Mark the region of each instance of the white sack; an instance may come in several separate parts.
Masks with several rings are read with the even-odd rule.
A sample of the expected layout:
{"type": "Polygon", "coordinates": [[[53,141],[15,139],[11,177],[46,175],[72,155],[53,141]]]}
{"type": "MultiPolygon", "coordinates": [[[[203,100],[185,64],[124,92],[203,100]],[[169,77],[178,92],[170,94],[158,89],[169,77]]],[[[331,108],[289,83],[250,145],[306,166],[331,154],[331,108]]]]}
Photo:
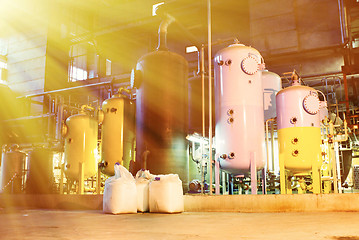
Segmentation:
{"type": "Polygon", "coordinates": [[[149,210],[149,185],[150,181],[155,177],[147,170],[139,170],[136,175],[135,182],[136,180],[137,196],[137,211],[142,212],[148,212],[149,210]]]}
{"type": "Polygon", "coordinates": [[[124,167],[115,163],[115,176],[108,178],[105,182],[105,187],[103,197],[103,211],[106,213],[111,213],[115,214],[124,213],[137,213],[137,192],[136,187],[135,180],[131,173],[124,167]]]}
{"type": "Polygon", "coordinates": [[[182,182],[179,178],[177,174],[170,174],[166,175],[160,175],[156,176],[155,180],[151,181],[149,185],[149,208],[150,212],[171,213],[176,213],[184,211],[184,200],[183,195],[182,182]]]}

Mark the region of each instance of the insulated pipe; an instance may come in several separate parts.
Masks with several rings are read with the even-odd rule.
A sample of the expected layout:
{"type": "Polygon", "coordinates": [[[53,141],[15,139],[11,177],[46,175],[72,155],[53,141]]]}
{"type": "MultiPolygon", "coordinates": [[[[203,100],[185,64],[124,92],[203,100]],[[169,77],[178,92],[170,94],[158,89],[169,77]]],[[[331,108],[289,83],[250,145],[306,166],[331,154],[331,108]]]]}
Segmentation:
{"type": "Polygon", "coordinates": [[[165,18],[164,19],[160,24],[158,32],[159,36],[158,45],[157,50],[164,50],[164,51],[168,50],[167,45],[167,39],[168,27],[171,23],[175,21],[175,20],[171,15],[167,14],[165,14],[165,18]]]}
{"type": "MultiPolygon", "coordinates": [[[[45,92],[32,94],[16,97],[19,98],[30,98],[42,96],[50,94],[61,93],[74,90],[77,90],[90,87],[98,87],[102,86],[109,85],[113,82],[110,81],[108,82],[102,82],[91,84],[78,86],[67,88],[55,90],[53,90],[45,92]]],[[[120,83],[117,85],[122,86],[126,86],[129,84],[125,83],[120,83]]],[[[127,77],[127,76],[124,78],[119,78],[122,79],[126,79],[127,77]]]]}
{"type": "MultiPolygon", "coordinates": [[[[202,104],[202,136],[205,137],[206,137],[205,128],[205,79],[204,52],[204,46],[202,43],[199,54],[200,56],[199,70],[201,75],[201,82],[202,88],[201,92],[202,104]]],[[[203,158],[204,148],[204,144],[201,144],[202,151],[201,162],[201,194],[205,193],[204,192],[204,169],[203,158]]]]}
{"type": "Polygon", "coordinates": [[[202,88],[202,125],[202,136],[205,137],[206,137],[205,128],[205,74],[204,57],[204,45],[202,44],[200,52],[200,69],[202,88]]]}
{"type": "Polygon", "coordinates": [[[275,165],[274,161],[275,157],[274,146],[274,124],[275,123],[271,124],[271,130],[270,128],[271,134],[271,142],[272,158],[272,167],[273,173],[275,169],[275,165]]]}
{"type": "Polygon", "coordinates": [[[344,17],[343,0],[338,0],[339,16],[340,24],[341,36],[341,40],[342,44],[345,44],[345,39],[347,38],[346,33],[344,19],[345,21],[344,17]]]}
{"type": "MultiPolygon", "coordinates": [[[[267,120],[266,120],[265,124],[266,136],[266,140],[267,156],[267,172],[269,169],[269,143],[268,130],[269,132],[268,124],[271,120],[272,122],[275,121],[275,118],[271,118],[267,120]]],[[[271,160],[274,162],[274,159],[271,160]]],[[[274,167],[273,170],[274,172],[274,167]]]]}
{"type": "MultiPolygon", "coordinates": [[[[208,73],[209,79],[208,77],[209,87],[208,85],[209,91],[209,142],[209,161],[210,181],[209,179],[210,187],[210,195],[212,195],[213,188],[212,183],[213,176],[212,169],[212,162],[213,160],[212,151],[212,106],[211,102],[212,96],[212,82],[211,84],[212,74],[212,59],[211,54],[212,56],[211,49],[212,45],[211,40],[212,42],[211,35],[211,0],[207,0],[207,4],[208,30],[208,73]]],[[[217,188],[216,190],[216,195],[217,193],[217,188]]],[[[219,193],[219,188],[218,191],[219,193]]]]}
{"type": "Polygon", "coordinates": [[[176,24],[177,26],[188,40],[199,49],[200,49],[201,44],[197,41],[196,37],[184,26],[171,15],[169,13],[161,11],[160,9],[157,9],[156,14],[164,19],[161,23],[160,25],[159,32],[159,45],[157,49],[158,50],[160,50],[160,43],[164,41],[165,45],[163,49],[161,50],[165,50],[167,49],[166,42],[167,30],[168,26],[172,23],[176,24]],[[161,36],[165,38],[162,38],[161,40],[161,36]]]}

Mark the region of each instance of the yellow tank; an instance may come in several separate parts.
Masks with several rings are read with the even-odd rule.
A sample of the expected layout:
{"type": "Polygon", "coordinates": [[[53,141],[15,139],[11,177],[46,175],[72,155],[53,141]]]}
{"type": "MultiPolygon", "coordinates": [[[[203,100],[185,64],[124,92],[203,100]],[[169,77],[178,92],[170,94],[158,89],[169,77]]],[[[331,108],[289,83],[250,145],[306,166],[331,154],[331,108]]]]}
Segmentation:
{"type": "Polygon", "coordinates": [[[312,165],[319,166],[321,159],[321,143],[320,120],[319,112],[321,104],[316,90],[310,87],[302,86],[298,84],[286,88],[278,92],[276,97],[277,109],[278,139],[279,137],[279,157],[284,163],[284,168],[294,173],[308,172],[312,170],[312,165]]]}
{"type": "Polygon", "coordinates": [[[298,127],[294,128],[286,128],[278,130],[279,150],[279,158],[284,160],[284,168],[290,170],[295,174],[302,173],[306,173],[312,170],[312,165],[315,160],[319,167],[321,163],[321,149],[320,145],[321,141],[321,135],[320,128],[314,127],[298,127]]]}
{"type": "Polygon", "coordinates": [[[102,109],[104,116],[102,126],[102,164],[101,171],[108,175],[114,175],[114,165],[118,162],[126,168],[130,170],[130,164],[131,160],[134,160],[135,138],[135,105],[125,96],[118,94],[104,101],[102,105],[102,109]]]}
{"type": "Polygon", "coordinates": [[[67,132],[65,136],[65,152],[64,156],[65,160],[65,173],[67,177],[73,180],[78,180],[80,172],[80,164],[83,164],[83,168],[84,178],[88,178],[95,175],[97,173],[98,165],[98,153],[97,149],[98,133],[98,124],[96,120],[90,116],[84,113],[82,113],[75,115],[71,116],[66,120],[67,132]]]}

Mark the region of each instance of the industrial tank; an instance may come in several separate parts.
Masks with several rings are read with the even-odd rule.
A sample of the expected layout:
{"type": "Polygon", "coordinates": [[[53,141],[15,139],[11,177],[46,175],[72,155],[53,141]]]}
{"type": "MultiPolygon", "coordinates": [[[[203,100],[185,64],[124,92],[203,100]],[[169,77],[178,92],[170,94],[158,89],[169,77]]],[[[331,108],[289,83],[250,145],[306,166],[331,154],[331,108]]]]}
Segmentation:
{"type": "Polygon", "coordinates": [[[25,167],[26,153],[19,151],[16,147],[9,150],[3,151],[2,155],[1,166],[0,193],[21,193],[23,189],[22,190],[23,184],[23,175],[25,167]]]}
{"type": "Polygon", "coordinates": [[[72,180],[78,180],[80,172],[80,164],[83,164],[83,168],[84,178],[90,177],[96,174],[98,167],[97,163],[98,153],[97,149],[98,131],[98,124],[96,120],[92,117],[88,115],[84,112],[78,113],[80,114],[70,116],[66,121],[67,131],[65,138],[65,150],[64,154],[65,164],[65,172],[66,176],[72,180]]]}
{"type": "Polygon", "coordinates": [[[5,83],[0,83],[0,103],[1,101],[0,108],[0,146],[5,144],[17,142],[23,135],[23,133],[19,132],[11,123],[5,120],[14,119],[22,116],[22,105],[20,105],[19,101],[16,97],[16,95],[5,83]]]}
{"type": "Polygon", "coordinates": [[[183,57],[175,53],[161,49],[148,54],[139,59],[136,66],[135,76],[132,85],[137,87],[136,100],[136,156],[137,168],[144,168],[148,169],[155,174],[160,174],[177,173],[182,181],[185,192],[188,185],[188,159],[186,138],[188,126],[188,63],[183,57]]]}
{"type": "Polygon", "coordinates": [[[307,173],[312,170],[312,166],[320,166],[321,156],[321,150],[320,146],[321,142],[320,119],[319,112],[321,104],[316,90],[310,87],[302,86],[298,83],[279,91],[276,97],[277,111],[278,140],[279,142],[279,160],[284,162],[284,168],[295,174],[307,173]]]}
{"type": "Polygon", "coordinates": [[[104,114],[104,117],[102,125],[102,158],[101,171],[108,175],[114,175],[114,165],[118,162],[129,170],[131,160],[134,160],[135,140],[135,104],[125,96],[120,94],[116,94],[102,103],[102,110],[104,114]]]}
{"type": "Polygon", "coordinates": [[[267,70],[263,70],[262,73],[262,84],[263,90],[264,112],[264,118],[265,120],[276,117],[276,94],[282,89],[282,85],[280,76],[277,74],[273,72],[271,72],[267,70]]]}
{"type": "MultiPolygon", "coordinates": [[[[201,76],[196,76],[188,79],[188,106],[189,104],[188,114],[189,124],[188,129],[189,133],[197,133],[202,134],[202,81],[201,76]]],[[[206,136],[208,136],[209,108],[208,93],[208,77],[206,76],[204,80],[204,89],[205,111],[205,128],[206,136]]],[[[215,122],[215,114],[213,110],[212,117],[212,121],[215,122]]],[[[215,103],[213,97],[212,99],[212,107],[215,103]]],[[[212,87],[212,96],[214,96],[214,92],[212,87]]],[[[214,125],[212,130],[214,133],[214,125]]]]}
{"type": "Polygon", "coordinates": [[[35,194],[48,194],[53,192],[54,177],[53,174],[53,153],[50,149],[38,147],[31,150],[28,155],[26,179],[26,193],[35,194]]]}
{"type": "Polygon", "coordinates": [[[261,71],[261,55],[256,49],[240,44],[233,44],[226,48],[219,51],[214,58],[214,73],[215,95],[216,120],[215,139],[216,152],[221,168],[234,174],[245,174],[250,171],[251,163],[255,161],[255,165],[258,170],[264,167],[265,162],[264,155],[265,146],[264,129],[263,98],[261,71]]]}

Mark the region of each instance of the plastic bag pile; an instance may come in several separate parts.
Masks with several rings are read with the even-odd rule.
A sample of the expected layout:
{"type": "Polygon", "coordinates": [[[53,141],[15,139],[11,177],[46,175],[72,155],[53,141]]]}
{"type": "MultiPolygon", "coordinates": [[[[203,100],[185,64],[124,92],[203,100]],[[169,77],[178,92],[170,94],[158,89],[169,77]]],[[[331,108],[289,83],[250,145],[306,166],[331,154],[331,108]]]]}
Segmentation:
{"type": "Polygon", "coordinates": [[[103,211],[106,213],[118,214],[125,213],[150,212],[165,213],[176,213],[183,212],[184,210],[182,183],[177,174],[159,175],[153,175],[147,170],[142,170],[138,171],[135,178],[132,175],[126,168],[118,164],[115,164],[115,176],[108,178],[105,182],[105,187],[103,197],[103,211]]]}

